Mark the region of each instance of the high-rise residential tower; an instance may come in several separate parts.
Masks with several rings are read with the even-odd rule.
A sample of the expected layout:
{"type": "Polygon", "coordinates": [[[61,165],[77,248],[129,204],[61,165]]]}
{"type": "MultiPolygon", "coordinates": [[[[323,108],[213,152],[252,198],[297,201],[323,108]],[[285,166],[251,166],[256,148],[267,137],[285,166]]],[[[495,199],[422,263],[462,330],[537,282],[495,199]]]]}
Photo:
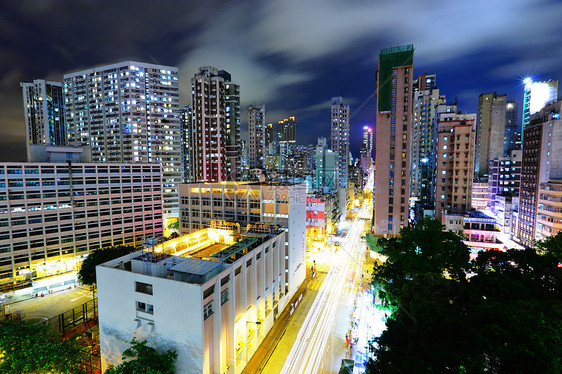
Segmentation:
{"type": "Polygon", "coordinates": [[[198,182],[213,181],[225,181],[229,179],[236,179],[239,167],[240,158],[240,139],[239,86],[230,81],[231,77],[227,72],[209,66],[199,67],[199,71],[192,77],[192,110],[194,134],[194,181],[198,182]]]}
{"type": "Polygon", "coordinates": [[[421,74],[414,82],[413,105],[412,131],[410,145],[411,143],[411,165],[412,169],[411,173],[411,196],[417,199],[418,203],[426,208],[432,208],[434,203],[431,198],[434,187],[434,183],[435,163],[430,162],[432,147],[437,140],[437,131],[433,127],[437,125],[436,116],[436,106],[445,103],[445,96],[440,94],[439,89],[436,88],[436,75],[421,74]]]}
{"type": "Polygon", "coordinates": [[[19,83],[22,88],[24,111],[26,127],[26,137],[27,159],[30,160],[30,145],[34,144],[53,145],[63,146],[67,144],[67,139],[64,118],[65,107],[62,83],[38,79],[30,83],[19,83]]]}
{"type": "Polygon", "coordinates": [[[193,151],[194,153],[193,140],[194,136],[192,122],[192,113],[191,106],[180,108],[180,122],[181,144],[181,155],[182,177],[183,183],[191,183],[193,180],[193,151]]]}
{"type": "Polygon", "coordinates": [[[265,155],[267,150],[266,145],[265,104],[256,104],[248,106],[248,125],[249,141],[248,156],[249,166],[251,169],[256,168],[264,168],[265,155]]]}
{"type": "Polygon", "coordinates": [[[367,173],[369,169],[372,165],[372,159],[373,137],[373,132],[372,128],[368,126],[364,126],[363,131],[362,144],[360,150],[361,162],[361,166],[363,173],[367,173]]]}
{"type": "Polygon", "coordinates": [[[503,156],[504,152],[504,141],[506,118],[507,95],[499,96],[494,92],[489,94],[481,94],[479,97],[476,132],[475,149],[475,159],[474,164],[475,170],[474,175],[477,180],[487,180],[489,161],[503,156]]]}
{"type": "Polygon", "coordinates": [[[281,160],[281,171],[288,172],[287,161],[296,149],[296,126],[295,117],[292,116],[284,119],[278,122],[277,135],[279,146],[279,153],[281,160]]]}
{"type": "Polygon", "coordinates": [[[331,138],[330,145],[332,150],[338,154],[338,187],[347,189],[348,177],[349,158],[350,132],[349,128],[350,106],[347,104],[343,104],[343,97],[333,97],[331,107],[331,138]]]}
{"type": "Polygon", "coordinates": [[[377,112],[376,121],[375,174],[374,218],[373,222],[375,234],[382,235],[398,235],[400,228],[407,225],[410,193],[410,141],[412,112],[411,99],[413,87],[413,63],[414,47],[410,44],[381,50],[379,57],[379,64],[376,79],[377,112]]]}
{"type": "Polygon", "coordinates": [[[178,185],[181,181],[181,147],[180,130],[178,68],[174,67],[129,61],[124,61],[64,75],[65,118],[68,135],[68,144],[76,146],[90,146],[92,162],[113,163],[157,163],[162,165],[164,214],[167,219],[179,216],[178,185]]]}
{"type": "Polygon", "coordinates": [[[508,158],[513,150],[521,149],[521,130],[522,132],[521,124],[518,120],[518,110],[516,101],[508,100],[506,106],[506,120],[505,124],[504,145],[504,156],[508,158]]]}

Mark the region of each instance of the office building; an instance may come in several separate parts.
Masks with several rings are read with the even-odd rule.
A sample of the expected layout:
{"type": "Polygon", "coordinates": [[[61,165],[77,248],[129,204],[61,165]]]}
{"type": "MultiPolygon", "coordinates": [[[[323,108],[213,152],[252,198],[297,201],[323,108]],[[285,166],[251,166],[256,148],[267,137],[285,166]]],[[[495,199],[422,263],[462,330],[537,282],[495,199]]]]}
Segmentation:
{"type": "Polygon", "coordinates": [[[512,150],[510,157],[503,157],[492,160],[489,166],[488,191],[488,198],[487,205],[495,216],[496,214],[496,197],[500,195],[504,196],[518,196],[520,183],[521,171],[522,150],[512,150]]]}
{"type": "Polygon", "coordinates": [[[164,243],[151,250],[146,249],[107,262],[97,267],[100,342],[102,369],[121,362],[122,352],[130,346],[127,341],[134,337],[162,350],[173,349],[178,355],[175,364],[177,373],[242,373],[250,360],[284,309],[288,307],[292,295],[284,285],[285,274],[289,270],[284,249],[285,232],[274,226],[255,225],[244,228],[219,222],[209,227],[164,243]]]}
{"type": "Polygon", "coordinates": [[[337,184],[338,188],[342,188],[347,189],[349,161],[350,133],[349,122],[350,110],[350,106],[343,103],[343,97],[333,97],[331,105],[331,135],[330,146],[332,151],[338,154],[338,175],[337,184]]]}
{"type": "Polygon", "coordinates": [[[475,133],[476,114],[448,114],[440,114],[438,122],[438,139],[437,146],[438,150],[436,172],[436,189],[435,212],[436,219],[440,220],[445,213],[463,214],[469,210],[471,206],[475,133]]]}
{"type": "MultiPolygon", "coordinates": [[[[557,180],[562,179],[562,140],[562,122],[560,115],[562,100],[548,105],[533,115],[525,127],[523,134],[523,151],[521,171],[520,197],[518,215],[518,241],[523,245],[529,246],[540,237],[538,230],[542,230],[541,235],[544,235],[543,227],[539,225],[537,218],[539,205],[539,196],[541,185],[548,183],[544,188],[552,186],[552,193],[556,190],[555,185],[557,180]]],[[[541,214],[546,212],[541,206],[541,214]]]]}
{"type": "Polygon", "coordinates": [[[263,169],[265,165],[265,156],[267,152],[266,147],[266,133],[265,114],[266,116],[265,108],[265,104],[256,104],[248,106],[248,129],[249,137],[248,160],[250,169],[258,168],[263,169]]]}
{"type": "Polygon", "coordinates": [[[269,154],[270,152],[269,150],[271,145],[277,141],[276,134],[277,132],[272,123],[270,123],[266,125],[265,132],[265,143],[267,153],[269,154]]]}
{"type": "Polygon", "coordinates": [[[411,99],[413,87],[413,61],[414,49],[412,44],[380,50],[379,59],[379,65],[376,77],[376,96],[377,100],[376,123],[375,170],[374,225],[374,233],[378,235],[398,235],[400,228],[408,225],[410,188],[410,141],[412,112],[411,99]]]}
{"type": "Polygon", "coordinates": [[[488,176],[489,161],[503,156],[504,152],[504,142],[506,118],[507,95],[499,96],[495,93],[489,94],[481,94],[479,97],[475,147],[474,173],[476,180],[485,180],[488,176]]]}
{"type": "Polygon", "coordinates": [[[433,208],[434,204],[434,200],[432,199],[434,187],[435,163],[430,161],[432,154],[432,147],[436,147],[437,137],[437,129],[436,110],[437,106],[445,103],[445,96],[440,94],[439,90],[436,86],[436,75],[421,74],[414,82],[412,131],[411,140],[411,195],[417,202],[416,204],[429,209],[433,208]]]}
{"type": "Polygon", "coordinates": [[[472,189],[471,206],[474,210],[486,210],[488,206],[488,181],[483,182],[481,181],[473,181],[472,185],[472,189]]]}
{"type": "Polygon", "coordinates": [[[278,122],[277,133],[277,137],[279,149],[280,162],[280,166],[279,171],[287,173],[291,171],[289,159],[296,147],[296,126],[295,117],[290,117],[278,122]]]}
{"type": "Polygon", "coordinates": [[[517,103],[512,100],[508,100],[506,106],[506,117],[504,141],[504,156],[509,157],[512,150],[521,150],[521,143],[522,125],[520,121],[518,121],[518,110],[517,103]]]}
{"type": "Polygon", "coordinates": [[[338,164],[339,158],[337,153],[327,148],[327,143],[324,137],[318,138],[318,143],[316,147],[315,158],[315,169],[316,173],[315,184],[315,190],[322,192],[335,192],[338,188],[338,170],[339,172],[338,164]]]}
{"type": "Polygon", "coordinates": [[[361,168],[364,173],[368,173],[372,165],[372,159],[373,137],[373,132],[372,128],[368,126],[364,126],[363,131],[362,144],[360,148],[360,156],[361,168]]]}
{"type": "Polygon", "coordinates": [[[63,146],[67,144],[67,139],[64,119],[65,113],[64,97],[62,83],[38,79],[30,83],[19,83],[22,88],[26,133],[27,160],[30,161],[29,146],[34,144],[45,145],[63,146]]]}
{"type": "Polygon", "coordinates": [[[558,81],[549,80],[547,81],[538,81],[534,82],[531,78],[525,78],[524,82],[525,86],[523,105],[523,111],[522,126],[524,131],[525,127],[530,123],[531,117],[533,114],[537,113],[549,103],[553,103],[557,100],[558,90],[558,81]]]}
{"type": "Polygon", "coordinates": [[[162,165],[163,178],[164,218],[173,218],[178,216],[178,185],[181,181],[181,152],[179,102],[178,68],[130,61],[126,61],[64,75],[65,115],[69,146],[90,146],[92,162],[105,163],[157,163],[162,165]]]}
{"type": "Polygon", "coordinates": [[[193,165],[194,149],[193,145],[194,133],[192,123],[192,113],[191,106],[180,108],[180,125],[181,147],[181,158],[182,180],[183,183],[188,183],[193,182],[193,165]]]}
{"type": "Polygon", "coordinates": [[[550,236],[556,235],[562,231],[562,212],[560,208],[562,201],[562,179],[550,179],[548,182],[540,184],[537,209],[537,227],[536,236],[537,240],[543,240],[550,236]]]}
{"type": "MultiPolygon", "coordinates": [[[[18,294],[36,294],[45,293],[76,282],[77,264],[93,250],[103,247],[125,244],[140,245],[146,237],[161,237],[163,233],[162,214],[162,167],[157,164],[121,164],[77,163],[81,157],[80,152],[63,148],[64,155],[70,156],[69,162],[0,163],[0,294],[11,292],[18,294]]],[[[58,149],[50,149],[45,153],[57,153],[58,149]]]]}

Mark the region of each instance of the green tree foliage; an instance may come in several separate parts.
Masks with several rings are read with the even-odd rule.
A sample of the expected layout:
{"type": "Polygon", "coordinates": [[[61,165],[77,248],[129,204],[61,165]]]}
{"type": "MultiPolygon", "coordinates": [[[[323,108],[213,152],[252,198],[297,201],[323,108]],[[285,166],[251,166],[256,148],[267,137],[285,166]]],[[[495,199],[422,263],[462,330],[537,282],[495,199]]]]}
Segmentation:
{"type": "Polygon", "coordinates": [[[170,350],[161,355],[156,349],[149,346],[146,341],[140,342],[134,339],[130,342],[131,347],[124,351],[122,355],[123,363],[117,366],[110,367],[105,373],[108,374],[172,374],[175,370],[175,361],[177,358],[177,352],[170,350]]]}
{"type": "Polygon", "coordinates": [[[367,373],[562,373],[562,268],[558,267],[562,238],[554,237],[538,245],[536,249],[481,252],[475,261],[469,263],[467,247],[454,234],[442,232],[441,225],[424,221],[412,229],[401,230],[402,238],[398,240],[386,240],[383,247],[389,261],[377,267],[372,280],[382,289],[382,295],[390,305],[396,306],[382,335],[373,342],[375,360],[369,360],[367,373]]]}
{"type": "Polygon", "coordinates": [[[117,246],[113,247],[109,247],[98,249],[89,254],[83,262],[78,275],[80,282],[86,285],[96,285],[96,271],[95,269],[97,265],[101,264],[114,259],[130,253],[136,250],[134,246],[117,246]]]}
{"type": "Polygon", "coordinates": [[[13,374],[31,373],[36,374],[59,373],[83,373],[79,366],[87,355],[87,350],[75,344],[73,340],[62,340],[49,326],[36,324],[26,321],[6,320],[0,324],[0,373],[13,374]]]}

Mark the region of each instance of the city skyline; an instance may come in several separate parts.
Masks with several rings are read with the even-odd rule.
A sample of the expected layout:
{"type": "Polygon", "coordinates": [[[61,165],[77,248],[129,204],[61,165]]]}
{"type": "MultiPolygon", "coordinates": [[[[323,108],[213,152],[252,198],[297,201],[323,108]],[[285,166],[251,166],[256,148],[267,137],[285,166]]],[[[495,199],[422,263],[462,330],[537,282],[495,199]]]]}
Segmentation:
{"type": "MultiPolygon", "coordinates": [[[[22,161],[25,157],[25,129],[20,82],[41,79],[62,81],[63,74],[119,61],[132,60],[180,67],[180,106],[189,105],[189,80],[200,66],[213,64],[232,73],[241,88],[241,108],[255,102],[264,102],[268,108],[267,122],[295,114],[304,130],[297,135],[301,144],[315,144],[317,135],[329,136],[329,101],[332,96],[342,96],[351,106],[351,151],[358,158],[362,127],[375,122],[374,78],[378,51],[383,47],[412,42],[416,49],[415,75],[426,73],[439,75],[440,89],[450,98],[458,97],[463,112],[476,112],[479,94],[489,92],[505,94],[522,108],[523,78],[530,76],[537,80],[559,79],[562,74],[556,63],[561,47],[557,40],[562,26],[555,20],[562,6],[553,2],[514,2],[495,4],[446,4],[440,10],[441,16],[432,14],[433,24],[399,23],[391,16],[373,19],[366,14],[401,14],[396,7],[413,7],[419,13],[432,11],[406,2],[386,5],[348,4],[342,13],[335,1],[311,2],[301,7],[293,2],[226,4],[218,1],[205,6],[190,2],[164,7],[153,4],[139,5],[134,18],[124,22],[122,16],[125,8],[117,3],[112,9],[73,2],[71,6],[61,3],[3,5],[0,27],[2,31],[0,52],[5,56],[0,66],[0,113],[1,159],[22,161]],[[290,15],[294,26],[289,31],[284,27],[283,15],[290,15]],[[484,7],[486,20],[476,23],[472,21],[484,7]],[[435,43],[435,34],[446,29],[448,34],[435,43]],[[534,25],[530,31],[517,26],[522,21],[534,25]],[[169,14],[179,14],[177,22],[169,22],[169,14]],[[72,20],[60,27],[59,16],[72,20]],[[463,13],[466,17],[455,17],[454,28],[450,16],[463,13]],[[314,17],[320,8],[323,17],[314,17]],[[101,18],[108,20],[102,23],[92,21],[101,18]],[[246,22],[246,17],[260,22],[246,22]],[[149,16],[152,22],[143,22],[149,16]]],[[[247,133],[247,113],[242,111],[243,139],[247,133]]]]}

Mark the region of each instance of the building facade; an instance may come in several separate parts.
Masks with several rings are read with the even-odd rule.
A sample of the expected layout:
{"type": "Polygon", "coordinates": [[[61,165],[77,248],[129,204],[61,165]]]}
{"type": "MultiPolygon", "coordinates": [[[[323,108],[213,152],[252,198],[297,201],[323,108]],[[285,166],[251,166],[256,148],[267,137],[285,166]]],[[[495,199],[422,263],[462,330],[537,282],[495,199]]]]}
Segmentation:
{"type": "Polygon", "coordinates": [[[360,150],[360,159],[362,172],[366,174],[370,169],[372,165],[372,159],[373,137],[373,132],[372,128],[368,126],[363,126],[362,143],[360,150]]]}
{"type": "Polygon", "coordinates": [[[504,152],[504,142],[506,119],[506,115],[507,95],[499,96],[494,92],[489,94],[481,94],[479,98],[476,129],[474,172],[475,178],[479,180],[485,180],[488,176],[489,161],[503,156],[504,152]]]}
{"type": "Polygon", "coordinates": [[[254,226],[242,231],[236,226],[216,225],[159,245],[153,251],[144,250],[108,262],[97,267],[99,314],[100,342],[103,370],[110,364],[120,364],[122,352],[129,347],[126,341],[136,337],[162,349],[173,349],[179,354],[175,362],[177,372],[189,374],[242,373],[248,363],[282,311],[287,307],[292,295],[284,286],[283,278],[288,270],[284,249],[285,233],[276,227],[254,226]]]}
{"type": "Polygon", "coordinates": [[[76,279],[77,263],[92,251],[102,247],[124,244],[140,245],[145,237],[161,237],[163,233],[162,178],[162,167],[157,164],[8,163],[0,163],[0,294],[6,292],[45,293],[62,282],[71,282],[76,279]],[[53,277],[60,274],[64,279],[53,277]]]}
{"type": "Polygon", "coordinates": [[[339,158],[337,153],[327,148],[327,142],[325,138],[319,137],[315,152],[315,190],[322,192],[333,192],[337,191],[338,181],[338,170],[339,172],[338,164],[339,158]]]}
{"type": "Polygon", "coordinates": [[[496,212],[496,196],[501,195],[518,196],[520,183],[521,171],[522,150],[512,150],[510,157],[503,157],[492,160],[489,164],[488,193],[488,200],[487,205],[495,216],[496,212]]]}
{"type": "Polygon", "coordinates": [[[349,163],[350,131],[349,125],[350,107],[349,105],[343,103],[343,97],[333,97],[331,107],[331,135],[330,146],[332,151],[337,153],[338,157],[338,167],[337,182],[338,188],[343,188],[347,189],[349,163]]]}
{"type": "Polygon", "coordinates": [[[525,87],[524,94],[522,123],[523,131],[530,122],[533,114],[537,113],[549,103],[555,102],[557,100],[558,90],[558,81],[549,80],[547,81],[533,81],[531,77],[524,80],[525,87]]]}
{"type": "Polygon", "coordinates": [[[30,83],[19,83],[22,88],[26,133],[27,160],[30,160],[29,146],[37,144],[40,145],[46,145],[63,146],[67,145],[67,138],[65,124],[65,103],[62,83],[37,79],[30,83]]]}
{"type": "Polygon", "coordinates": [[[178,217],[178,186],[181,181],[181,153],[178,69],[174,67],[127,61],[63,75],[64,76],[65,114],[69,146],[90,146],[92,162],[109,163],[157,163],[162,165],[163,178],[164,216],[168,218],[178,217]]]}
{"type": "Polygon", "coordinates": [[[517,102],[512,100],[508,100],[506,106],[506,115],[504,149],[504,156],[509,156],[513,150],[521,150],[521,143],[522,125],[520,121],[518,121],[518,111],[517,102]]]}
{"type": "Polygon", "coordinates": [[[438,151],[436,173],[436,189],[435,212],[436,218],[440,220],[444,213],[463,214],[470,209],[471,205],[473,176],[473,168],[476,114],[455,114],[451,116],[442,116],[438,123],[438,140],[437,145],[438,151]]]}
{"type": "Polygon", "coordinates": [[[248,122],[249,144],[248,152],[249,166],[251,169],[258,168],[263,169],[265,166],[265,157],[267,152],[266,143],[265,104],[258,104],[248,106],[248,122]]]}
{"type": "Polygon", "coordinates": [[[376,81],[376,92],[377,102],[375,163],[374,233],[378,235],[398,235],[400,227],[408,225],[410,189],[410,142],[412,111],[411,98],[413,87],[413,44],[380,50],[379,59],[379,65],[376,81]]]}
{"type": "Polygon", "coordinates": [[[182,179],[183,184],[193,182],[193,164],[194,150],[193,146],[194,134],[192,122],[192,113],[191,106],[180,108],[180,125],[181,147],[181,157],[182,179]]]}

